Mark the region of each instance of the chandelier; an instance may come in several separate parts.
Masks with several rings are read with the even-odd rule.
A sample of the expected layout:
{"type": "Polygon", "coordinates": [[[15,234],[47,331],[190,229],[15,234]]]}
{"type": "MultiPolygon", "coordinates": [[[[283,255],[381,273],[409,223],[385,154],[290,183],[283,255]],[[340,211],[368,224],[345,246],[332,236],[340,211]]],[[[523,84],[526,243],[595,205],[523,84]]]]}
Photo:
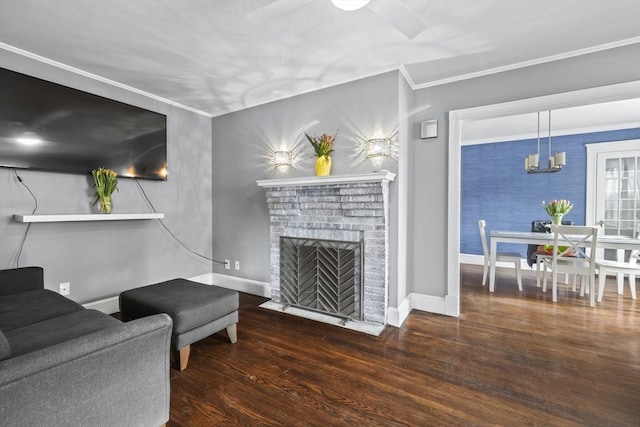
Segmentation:
{"type": "Polygon", "coordinates": [[[548,154],[544,160],[540,156],[540,112],[537,113],[537,123],[538,127],[537,134],[537,153],[528,155],[525,159],[525,169],[529,174],[542,173],[550,173],[559,172],[566,164],[566,153],[562,152],[552,153],[551,142],[551,111],[549,111],[548,119],[549,123],[548,138],[547,144],[548,146],[548,154]],[[541,160],[546,161],[546,167],[541,167],[541,160]]]}

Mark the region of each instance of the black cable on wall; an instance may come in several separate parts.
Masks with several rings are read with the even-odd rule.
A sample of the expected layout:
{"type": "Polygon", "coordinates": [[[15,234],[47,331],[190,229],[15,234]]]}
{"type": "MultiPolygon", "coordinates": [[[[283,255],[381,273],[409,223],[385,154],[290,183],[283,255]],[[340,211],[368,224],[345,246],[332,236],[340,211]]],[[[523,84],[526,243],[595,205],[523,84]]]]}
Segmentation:
{"type": "MultiPolygon", "coordinates": [[[[30,222],[27,226],[23,237],[18,249],[18,254],[17,252],[15,267],[19,269],[19,263],[23,248],[27,238],[29,231],[31,227],[32,223],[30,222]]],[[[31,214],[35,214],[38,208],[38,201],[36,197],[30,188],[25,184],[23,180],[18,174],[15,168],[12,168],[14,174],[21,185],[25,187],[34,200],[35,204],[34,208],[31,214]]]]}
{"type": "MultiPolygon", "coordinates": [[[[220,264],[224,265],[226,263],[223,261],[214,259],[201,254],[193,250],[187,246],[179,239],[175,235],[166,225],[162,220],[158,219],[159,222],[165,230],[169,233],[171,237],[175,240],[188,251],[195,255],[210,261],[220,264]]],[[[144,189],[137,179],[133,178],[142,193],[144,197],[154,213],[158,213],[157,212],[152,202],[151,202],[144,189]]]]}

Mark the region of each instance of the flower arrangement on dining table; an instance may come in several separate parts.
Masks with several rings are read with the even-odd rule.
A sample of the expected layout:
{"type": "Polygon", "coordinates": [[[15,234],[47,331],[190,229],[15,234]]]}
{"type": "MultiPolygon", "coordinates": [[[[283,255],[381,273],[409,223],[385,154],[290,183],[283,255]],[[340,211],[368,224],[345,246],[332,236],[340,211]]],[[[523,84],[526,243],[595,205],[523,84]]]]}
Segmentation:
{"type": "Polygon", "coordinates": [[[548,204],[543,201],[542,206],[551,218],[553,224],[560,225],[562,224],[562,220],[565,215],[571,211],[574,205],[569,201],[564,199],[558,200],[553,199],[548,204]]]}
{"type": "Polygon", "coordinates": [[[111,197],[113,193],[117,188],[118,181],[116,172],[110,169],[101,167],[91,172],[94,180],[94,185],[96,191],[94,205],[100,201],[99,209],[101,213],[111,213],[112,209],[112,202],[111,197]]]}
{"type": "Polygon", "coordinates": [[[311,136],[305,132],[306,137],[313,147],[317,158],[315,166],[317,176],[325,176],[330,174],[331,166],[331,154],[334,150],[334,146],[338,131],[333,135],[329,135],[325,133],[319,136],[315,135],[311,136]]]}

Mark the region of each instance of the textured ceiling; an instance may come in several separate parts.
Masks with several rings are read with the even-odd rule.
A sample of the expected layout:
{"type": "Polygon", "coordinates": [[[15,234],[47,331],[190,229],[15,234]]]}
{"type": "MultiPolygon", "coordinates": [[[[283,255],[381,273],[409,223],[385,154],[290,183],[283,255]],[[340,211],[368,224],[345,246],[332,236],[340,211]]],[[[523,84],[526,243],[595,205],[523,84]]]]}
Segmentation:
{"type": "Polygon", "coordinates": [[[365,8],[352,12],[341,11],[326,0],[119,0],[0,0],[0,42],[13,47],[169,100],[214,116],[274,100],[403,67],[413,87],[422,87],[494,70],[508,69],[522,64],[621,45],[640,42],[640,0],[374,0],[365,8]],[[392,19],[382,11],[399,1],[425,24],[425,29],[411,40],[390,23],[392,19]]]}

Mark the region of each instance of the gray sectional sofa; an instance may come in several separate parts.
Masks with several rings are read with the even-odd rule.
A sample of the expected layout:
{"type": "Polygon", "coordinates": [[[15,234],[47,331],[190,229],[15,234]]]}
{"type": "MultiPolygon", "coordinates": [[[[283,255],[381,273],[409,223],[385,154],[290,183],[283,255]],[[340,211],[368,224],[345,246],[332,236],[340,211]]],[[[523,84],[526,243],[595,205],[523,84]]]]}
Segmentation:
{"type": "Polygon", "coordinates": [[[54,425],[59,426],[161,426],[169,420],[169,350],[172,327],[171,318],[164,313],[124,323],[98,311],[85,309],[80,305],[52,291],[44,289],[43,270],[39,267],[0,270],[0,424],[14,426],[54,425]]]}

